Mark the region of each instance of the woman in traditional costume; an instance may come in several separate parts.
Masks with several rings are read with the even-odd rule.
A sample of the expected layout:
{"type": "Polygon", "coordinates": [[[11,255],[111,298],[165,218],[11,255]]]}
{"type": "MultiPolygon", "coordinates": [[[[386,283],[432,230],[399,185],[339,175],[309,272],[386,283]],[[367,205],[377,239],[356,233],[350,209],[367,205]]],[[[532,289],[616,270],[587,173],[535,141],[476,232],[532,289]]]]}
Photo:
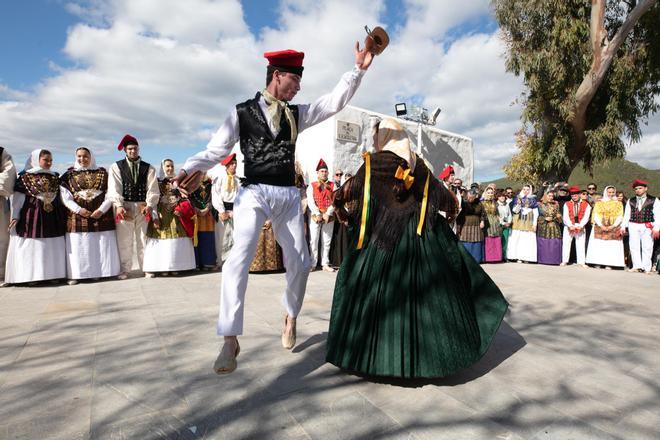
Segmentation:
{"type": "Polygon", "coordinates": [[[478,189],[474,188],[467,193],[467,199],[463,201],[462,208],[457,218],[456,225],[459,238],[461,242],[473,257],[477,263],[483,262],[484,230],[487,219],[485,211],[482,204],[479,199],[479,193],[478,189]]]}
{"type": "Polygon", "coordinates": [[[593,209],[592,218],[593,226],[587,250],[586,259],[587,264],[604,266],[608,268],[614,267],[621,268],[625,268],[624,250],[623,239],[620,226],[623,220],[624,213],[623,206],[618,200],[616,196],[616,188],[610,185],[605,187],[602,198],[596,202],[593,209]]]}
{"type": "Polygon", "coordinates": [[[195,253],[196,267],[202,270],[211,270],[215,268],[217,263],[216,245],[215,238],[215,230],[218,213],[212,206],[212,183],[208,176],[205,176],[199,188],[189,195],[189,200],[194,208],[196,216],[196,234],[195,253]]]}
{"type": "Polygon", "coordinates": [[[171,179],[175,176],[173,160],[166,159],[161,162],[161,166],[158,175],[158,182],[161,196],[159,200],[157,209],[152,212],[147,231],[147,239],[145,247],[143,268],[146,277],[153,277],[156,272],[166,275],[170,272],[175,272],[195,269],[195,253],[192,240],[180,217],[180,211],[176,209],[181,201],[180,193],[173,187],[171,179]]]}
{"type": "Polygon", "coordinates": [[[532,193],[532,185],[524,185],[520,193],[513,202],[512,212],[513,214],[513,224],[507,247],[507,258],[511,260],[533,262],[537,262],[537,246],[536,231],[538,216],[538,205],[536,197],[532,193]]]}
{"type": "Polygon", "coordinates": [[[510,207],[507,201],[505,191],[500,189],[496,192],[497,204],[498,220],[502,229],[501,241],[502,249],[502,260],[507,261],[507,255],[506,253],[509,235],[510,235],[512,220],[512,215],[510,207]]]}
{"type": "Polygon", "coordinates": [[[277,242],[273,231],[271,221],[267,220],[263,226],[258,240],[256,253],[249,269],[249,273],[270,272],[283,271],[284,268],[282,252],[281,248],[277,242]]]}
{"type": "Polygon", "coordinates": [[[350,247],[337,276],[328,335],[326,360],[338,367],[368,375],[414,378],[430,378],[450,375],[473,364],[484,355],[506,312],[507,304],[498,288],[457,239],[448,223],[456,214],[457,202],[454,196],[433,176],[423,160],[411,151],[409,139],[401,126],[391,118],[379,123],[375,138],[376,153],[365,155],[365,161],[354,177],[336,195],[334,202],[341,220],[348,222],[350,247]],[[438,212],[447,212],[447,220],[438,212]]]}
{"type": "Polygon", "coordinates": [[[12,218],[9,225],[11,235],[6,264],[5,283],[13,284],[66,278],[66,260],[65,245],[66,213],[59,194],[60,180],[58,174],[51,170],[53,160],[50,151],[43,149],[36,149],[31,154],[22,172],[18,175],[11,201],[12,218]]]}
{"type": "MultiPolygon", "coordinates": [[[[343,260],[348,251],[348,235],[347,226],[337,219],[336,214],[333,229],[333,233],[330,251],[330,262],[332,267],[336,268],[340,267],[343,260]]],[[[336,190],[340,190],[343,185],[349,178],[350,174],[348,174],[341,176],[335,173],[335,177],[342,179],[341,183],[336,190]]]]}
{"type": "Polygon", "coordinates": [[[497,201],[495,198],[495,189],[490,185],[484,192],[482,205],[487,219],[487,227],[484,240],[484,262],[502,262],[502,226],[499,219],[497,201]]]}
{"type": "Polygon", "coordinates": [[[562,260],[562,230],[563,226],[562,217],[558,202],[555,201],[555,192],[551,190],[544,194],[542,201],[538,206],[539,214],[537,222],[537,255],[538,263],[549,265],[559,265],[562,260]]]}
{"type": "Polygon", "coordinates": [[[60,180],[60,194],[64,205],[68,208],[66,228],[67,276],[70,284],[76,284],[78,280],[118,276],[121,271],[112,206],[112,201],[106,197],[108,185],[108,172],[103,168],[97,167],[92,152],[84,146],[76,149],[74,166],[64,173],[60,180]]]}

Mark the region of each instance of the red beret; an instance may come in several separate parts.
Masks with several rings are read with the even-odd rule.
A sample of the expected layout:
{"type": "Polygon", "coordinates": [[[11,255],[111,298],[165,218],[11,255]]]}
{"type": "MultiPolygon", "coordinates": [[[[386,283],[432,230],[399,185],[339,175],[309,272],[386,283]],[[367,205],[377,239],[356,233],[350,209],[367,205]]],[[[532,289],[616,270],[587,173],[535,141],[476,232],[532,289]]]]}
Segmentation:
{"type": "Polygon", "coordinates": [[[231,162],[236,160],[236,155],[234,152],[226,157],[221,161],[221,165],[226,166],[230,164],[231,162]]]}
{"type": "Polygon", "coordinates": [[[641,186],[648,187],[648,182],[643,181],[638,179],[637,179],[633,182],[632,187],[634,188],[638,186],[641,186]]]}
{"type": "Polygon", "coordinates": [[[439,176],[440,180],[443,180],[447,178],[450,174],[454,173],[454,169],[452,166],[449,166],[445,167],[439,176]]]}
{"type": "Polygon", "coordinates": [[[581,190],[579,186],[573,186],[569,188],[569,194],[576,194],[581,193],[581,190]]]}
{"type": "Polygon", "coordinates": [[[268,60],[270,66],[274,67],[283,72],[290,72],[295,74],[302,75],[303,68],[302,63],[303,63],[304,53],[289,49],[285,50],[264,53],[264,57],[268,60]]]}
{"type": "Polygon", "coordinates": [[[322,159],[321,158],[317,165],[316,170],[317,171],[319,171],[321,169],[328,169],[326,162],[322,159]]]}
{"type": "Polygon", "coordinates": [[[123,150],[126,146],[131,145],[139,145],[137,139],[129,134],[125,134],[121,141],[120,142],[117,147],[119,151],[123,150]]]}

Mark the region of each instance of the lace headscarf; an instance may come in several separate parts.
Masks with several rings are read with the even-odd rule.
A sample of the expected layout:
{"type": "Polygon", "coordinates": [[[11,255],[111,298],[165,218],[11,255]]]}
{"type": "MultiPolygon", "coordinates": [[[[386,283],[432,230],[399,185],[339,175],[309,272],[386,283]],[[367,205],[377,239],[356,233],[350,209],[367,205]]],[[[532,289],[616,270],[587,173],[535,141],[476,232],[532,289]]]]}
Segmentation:
{"type": "Polygon", "coordinates": [[[94,155],[89,148],[82,146],[75,149],[74,160],[74,164],[73,166],[74,170],[79,171],[90,170],[94,170],[98,169],[95,159],[94,155]],[[78,163],[77,157],[77,153],[80,149],[87,151],[90,156],[90,163],[88,167],[84,167],[78,163]]]}
{"type": "Polygon", "coordinates": [[[157,177],[158,180],[162,180],[166,178],[174,178],[176,175],[175,170],[173,170],[172,175],[167,175],[164,169],[164,166],[165,162],[172,162],[173,165],[174,163],[172,159],[170,159],[166,158],[161,161],[160,169],[158,170],[157,177]]]}
{"type": "Polygon", "coordinates": [[[24,167],[23,171],[31,174],[42,173],[57,174],[50,169],[44,169],[39,166],[39,161],[41,152],[45,149],[34,149],[31,153],[24,167]]]}

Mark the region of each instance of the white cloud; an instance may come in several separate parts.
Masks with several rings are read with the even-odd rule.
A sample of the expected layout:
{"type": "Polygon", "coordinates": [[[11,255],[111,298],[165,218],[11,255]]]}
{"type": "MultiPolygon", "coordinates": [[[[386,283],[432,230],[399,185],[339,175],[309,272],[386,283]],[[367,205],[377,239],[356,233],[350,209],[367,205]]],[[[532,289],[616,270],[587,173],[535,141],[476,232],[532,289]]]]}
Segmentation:
{"type": "MultiPolygon", "coordinates": [[[[115,144],[126,131],[135,134],[142,141],[144,155],[156,164],[162,154],[178,151],[192,152],[204,145],[230,107],[248,98],[265,84],[264,51],[293,47],[306,52],[303,88],[296,101],[304,102],[330,90],[343,72],[352,67],[354,41],[364,42],[364,25],[382,25],[383,15],[388,13],[382,0],[339,0],[320,2],[313,0],[281,0],[278,21],[254,36],[246,24],[239,0],[74,0],[66,8],[79,17],[81,22],[69,29],[64,52],[75,66],[71,68],[54,67],[54,75],[27,92],[13,90],[0,84],[0,142],[16,156],[24,156],[37,145],[52,147],[58,157],[69,159],[74,146],[84,144],[93,148],[101,163],[116,159],[115,144]]],[[[520,107],[509,105],[522,91],[521,80],[504,72],[502,55],[505,49],[497,34],[458,34],[451,31],[489,15],[489,0],[469,0],[459,3],[443,0],[405,0],[406,13],[401,26],[390,30],[391,44],[384,54],[375,60],[352,104],[391,114],[394,103],[403,97],[419,97],[426,108],[442,107],[437,127],[474,137],[477,179],[496,175],[513,152],[513,134],[519,126],[520,107]]],[[[656,137],[646,136],[640,145],[632,147],[629,155],[660,167],[656,137]]]]}

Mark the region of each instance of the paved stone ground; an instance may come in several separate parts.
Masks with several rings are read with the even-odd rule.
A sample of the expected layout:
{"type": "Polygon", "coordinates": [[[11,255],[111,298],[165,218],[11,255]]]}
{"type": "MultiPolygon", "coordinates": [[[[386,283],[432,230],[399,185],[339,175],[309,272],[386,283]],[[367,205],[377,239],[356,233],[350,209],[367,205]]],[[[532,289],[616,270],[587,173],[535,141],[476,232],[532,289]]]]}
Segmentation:
{"type": "Polygon", "coordinates": [[[305,304],[298,325],[298,344],[292,353],[280,348],[279,336],[284,318],[279,302],[284,283],[283,275],[254,275],[250,278],[246,311],[246,336],[242,338],[238,370],[230,376],[218,377],[210,369],[220,344],[214,333],[220,273],[182,277],[112,281],[90,284],[0,289],[0,439],[138,439],[169,438],[192,439],[282,438],[287,439],[417,438],[440,439],[658,439],[660,433],[660,277],[575,267],[564,268],[514,264],[484,266],[511,303],[511,309],[489,352],[478,364],[454,377],[425,382],[383,381],[351,376],[324,362],[325,341],[335,274],[311,273],[305,304]]]}

